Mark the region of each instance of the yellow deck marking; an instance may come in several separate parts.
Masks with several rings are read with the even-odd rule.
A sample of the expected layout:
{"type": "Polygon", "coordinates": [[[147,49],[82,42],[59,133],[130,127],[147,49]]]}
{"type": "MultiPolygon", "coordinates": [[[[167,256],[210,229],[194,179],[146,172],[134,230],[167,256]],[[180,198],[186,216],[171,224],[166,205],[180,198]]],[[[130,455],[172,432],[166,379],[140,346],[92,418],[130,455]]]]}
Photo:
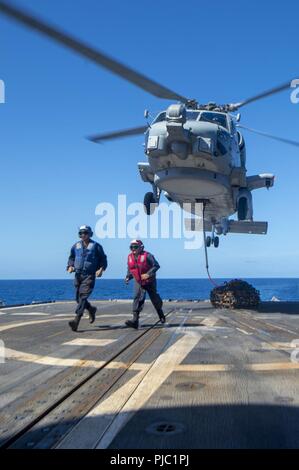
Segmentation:
{"type": "Polygon", "coordinates": [[[12,322],[2,326],[0,326],[0,332],[16,328],[24,326],[29,326],[34,324],[38,324],[50,322],[59,321],[66,321],[62,318],[60,319],[56,319],[52,318],[51,319],[39,320],[35,320],[23,322],[16,322],[18,323],[12,322]]]}
{"type": "MultiPolygon", "coordinates": [[[[16,328],[26,326],[30,326],[32,325],[44,323],[58,321],[67,321],[63,318],[67,314],[62,314],[63,316],[59,318],[57,318],[59,314],[55,315],[53,315],[52,314],[50,319],[39,320],[35,320],[23,322],[10,322],[5,325],[0,326],[0,332],[5,331],[16,328]]],[[[113,319],[116,318],[116,315],[107,315],[107,317],[109,317],[113,319]]],[[[105,316],[100,314],[97,318],[99,320],[105,316]]],[[[15,314],[10,314],[10,316],[14,315],[15,314]]],[[[131,316],[131,313],[127,315],[131,316]]],[[[50,317],[50,314],[45,314],[49,315],[50,317]]],[[[118,325],[113,325],[116,326],[118,325]]]]}
{"type": "Polygon", "coordinates": [[[6,347],[5,351],[5,355],[6,359],[12,359],[20,361],[46,365],[68,367],[100,367],[106,363],[103,361],[95,361],[85,360],[70,358],[60,358],[49,356],[45,356],[17,351],[6,347]]]}
{"type": "MultiPolygon", "coordinates": [[[[38,364],[55,366],[66,367],[72,367],[95,368],[99,368],[106,364],[106,361],[91,360],[85,359],[63,358],[59,358],[51,356],[42,356],[35,354],[27,353],[7,348],[5,350],[5,358],[7,359],[33,363],[38,364]]],[[[107,368],[117,369],[120,368],[126,368],[128,365],[122,362],[113,361],[108,364],[107,368]]],[[[143,368],[143,364],[138,364],[138,366],[136,362],[134,370],[139,370],[143,368]]]]}
{"type": "Polygon", "coordinates": [[[53,317],[74,317],[74,313],[63,313],[61,314],[53,314],[53,317]]]}
{"type": "Polygon", "coordinates": [[[208,317],[202,320],[201,324],[205,326],[210,327],[214,326],[218,320],[218,318],[213,316],[209,316],[211,317],[208,317]]]}
{"type": "Polygon", "coordinates": [[[236,329],[246,335],[251,335],[254,333],[250,333],[240,328],[236,327],[236,329]]]}
{"type": "MultiPolygon", "coordinates": [[[[39,304],[39,307],[41,304],[44,308],[45,305],[46,307],[49,306],[53,305],[66,304],[75,303],[75,301],[60,301],[56,302],[51,302],[47,303],[39,304]]],[[[28,308],[32,308],[36,305],[32,304],[31,304],[29,305],[17,306],[5,307],[5,310],[11,310],[28,308]]]]}
{"type": "Polygon", "coordinates": [[[264,349],[274,350],[273,349],[277,350],[281,350],[290,349],[298,347],[294,343],[286,342],[262,342],[260,346],[264,349]]]}
{"type": "Polygon", "coordinates": [[[11,313],[10,316],[47,316],[51,315],[49,313],[41,312],[21,312],[19,313],[11,313]]]}
{"type": "Polygon", "coordinates": [[[176,372],[217,372],[233,370],[233,366],[229,364],[180,364],[174,368],[175,373],[176,372]]]}

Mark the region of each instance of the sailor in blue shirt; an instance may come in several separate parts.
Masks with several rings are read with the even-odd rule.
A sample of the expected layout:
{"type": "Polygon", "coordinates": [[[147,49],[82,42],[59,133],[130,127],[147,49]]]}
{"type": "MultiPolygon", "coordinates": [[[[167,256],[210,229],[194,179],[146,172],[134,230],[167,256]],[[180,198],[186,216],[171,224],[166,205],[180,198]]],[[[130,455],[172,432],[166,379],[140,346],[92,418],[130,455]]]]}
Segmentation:
{"type": "Polygon", "coordinates": [[[84,225],[79,228],[79,236],[81,240],[72,246],[68,261],[67,270],[70,273],[75,272],[75,278],[74,283],[76,291],[76,296],[77,306],[75,319],[69,322],[69,325],[73,331],[77,331],[78,326],[85,309],[87,309],[89,313],[90,324],[94,322],[97,308],[92,306],[87,300],[92,292],[95,285],[95,277],[101,277],[107,266],[107,258],[101,245],[91,239],[93,233],[90,226],[84,225]]]}

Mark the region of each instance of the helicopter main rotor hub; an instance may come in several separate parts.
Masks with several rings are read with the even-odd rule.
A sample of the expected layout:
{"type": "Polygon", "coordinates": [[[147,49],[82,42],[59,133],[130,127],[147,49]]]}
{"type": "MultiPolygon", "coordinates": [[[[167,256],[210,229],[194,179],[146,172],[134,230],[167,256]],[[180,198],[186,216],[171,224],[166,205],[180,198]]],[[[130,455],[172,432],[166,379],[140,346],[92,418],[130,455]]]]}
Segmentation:
{"type": "Polygon", "coordinates": [[[230,104],[220,105],[214,102],[210,102],[206,104],[199,104],[195,99],[191,99],[184,103],[188,109],[200,110],[215,111],[228,113],[228,112],[236,110],[235,106],[230,104]]]}

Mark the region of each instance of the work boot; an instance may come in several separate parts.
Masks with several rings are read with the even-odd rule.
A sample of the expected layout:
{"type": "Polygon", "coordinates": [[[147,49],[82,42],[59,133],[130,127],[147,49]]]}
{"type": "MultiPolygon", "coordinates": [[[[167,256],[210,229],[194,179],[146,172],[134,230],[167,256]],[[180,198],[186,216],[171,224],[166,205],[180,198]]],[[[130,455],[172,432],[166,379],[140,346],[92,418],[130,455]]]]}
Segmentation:
{"type": "Polygon", "coordinates": [[[95,321],[97,308],[98,307],[90,306],[89,313],[89,323],[91,324],[95,321]]]}
{"type": "Polygon", "coordinates": [[[166,322],[166,318],[162,310],[161,309],[158,313],[161,323],[164,324],[166,322]]]}
{"type": "Polygon", "coordinates": [[[124,323],[131,328],[138,329],[139,323],[139,313],[135,312],[133,312],[133,316],[132,320],[129,320],[124,323]]]}
{"type": "Polygon", "coordinates": [[[76,332],[78,328],[80,321],[80,317],[76,316],[73,320],[69,322],[69,326],[71,327],[72,331],[76,332]]]}

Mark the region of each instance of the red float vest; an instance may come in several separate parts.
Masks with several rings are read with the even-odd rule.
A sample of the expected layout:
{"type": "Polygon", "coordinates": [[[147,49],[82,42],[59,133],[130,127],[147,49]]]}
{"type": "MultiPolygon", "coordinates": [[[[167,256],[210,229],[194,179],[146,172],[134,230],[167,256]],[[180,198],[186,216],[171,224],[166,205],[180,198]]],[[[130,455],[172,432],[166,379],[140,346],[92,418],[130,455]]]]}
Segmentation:
{"type": "Polygon", "coordinates": [[[152,278],[150,278],[146,280],[141,280],[141,274],[145,274],[149,271],[152,266],[148,264],[147,257],[147,252],[143,251],[140,255],[139,253],[137,260],[136,260],[134,255],[131,252],[128,256],[128,264],[129,270],[130,272],[138,283],[143,286],[148,284],[152,282],[152,278]]]}

